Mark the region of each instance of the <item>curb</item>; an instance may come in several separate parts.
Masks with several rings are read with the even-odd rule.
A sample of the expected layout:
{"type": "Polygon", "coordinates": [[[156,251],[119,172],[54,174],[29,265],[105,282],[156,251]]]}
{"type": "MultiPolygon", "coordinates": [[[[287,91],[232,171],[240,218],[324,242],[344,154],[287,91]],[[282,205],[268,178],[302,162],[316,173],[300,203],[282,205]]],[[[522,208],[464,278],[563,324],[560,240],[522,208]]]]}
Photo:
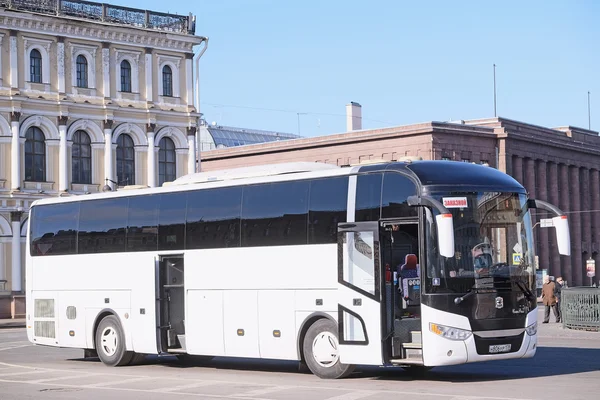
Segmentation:
{"type": "Polygon", "coordinates": [[[0,330],[4,329],[15,328],[25,328],[27,323],[23,320],[0,320],[0,330]]]}

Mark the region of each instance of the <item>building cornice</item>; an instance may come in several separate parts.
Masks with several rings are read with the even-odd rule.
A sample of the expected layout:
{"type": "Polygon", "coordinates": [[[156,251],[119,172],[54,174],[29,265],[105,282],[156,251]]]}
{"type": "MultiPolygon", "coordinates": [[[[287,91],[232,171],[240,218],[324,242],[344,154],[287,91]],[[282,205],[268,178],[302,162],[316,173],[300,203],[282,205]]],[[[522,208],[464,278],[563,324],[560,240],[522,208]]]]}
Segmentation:
{"type": "Polygon", "coordinates": [[[61,36],[72,39],[109,42],[114,44],[134,46],[144,48],[149,47],[166,51],[192,51],[193,46],[200,43],[207,38],[191,35],[180,35],[173,33],[158,32],[151,30],[118,26],[100,22],[74,21],[58,17],[52,17],[2,10],[0,14],[0,28],[35,34],[43,34],[55,36],[61,36]]]}

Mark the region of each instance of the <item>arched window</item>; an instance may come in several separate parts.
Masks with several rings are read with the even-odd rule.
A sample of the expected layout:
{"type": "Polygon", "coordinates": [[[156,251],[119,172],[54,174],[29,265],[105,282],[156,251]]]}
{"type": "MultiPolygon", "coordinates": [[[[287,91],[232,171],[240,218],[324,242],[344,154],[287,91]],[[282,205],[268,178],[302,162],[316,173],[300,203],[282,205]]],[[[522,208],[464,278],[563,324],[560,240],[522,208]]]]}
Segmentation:
{"type": "Polygon", "coordinates": [[[31,127],[26,131],[25,152],[25,181],[40,182],[45,182],[46,178],[45,159],[46,153],[45,136],[39,127],[31,127]]]}
{"type": "Polygon", "coordinates": [[[82,55],[78,55],[76,61],[76,73],[77,87],[84,88],[88,88],[88,63],[86,57],[82,55]]]}
{"type": "Polygon", "coordinates": [[[38,49],[33,49],[30,53],[30,82],[37,83],[42,83],[42,56],[38,49]]]}
{"type": "Polygon", "coordinates": [[[121,73],[121,92],[131,92],[132,90],[131,64],[127,60],[123,60],[120,65],[121,73]]]}
{"type": "Polygon", "coordinates": [[[117,139],[117,147],[116,151],[117,159],[117,178],[118,184],[122,186],[135,184],[135,156],[134,143],[131,137],[126,134],[121,134],[117,139]]]}
{"type": "Polygon", "coordinates": [[[72,179],[73,183],[82,184],[91,184],[91,141],[89,136],[85,131],[79,130],[73,134],[72,159],[72,179]]]}
{"type": "Polygon", "coordinates": [[[175,146],[173,141],[169,138],[165,137],[160,140],[159,145],[159,187],[165,182],[170,182],[175,180],[176,176],[176,159],[175,146]]]}
{"type": "Polygon", "coordinates": [[[162,70],[163,86],[163,96],[172,97],[173,95],[173,76],[171,67],[167,65],[165,65],[162,70]]]}

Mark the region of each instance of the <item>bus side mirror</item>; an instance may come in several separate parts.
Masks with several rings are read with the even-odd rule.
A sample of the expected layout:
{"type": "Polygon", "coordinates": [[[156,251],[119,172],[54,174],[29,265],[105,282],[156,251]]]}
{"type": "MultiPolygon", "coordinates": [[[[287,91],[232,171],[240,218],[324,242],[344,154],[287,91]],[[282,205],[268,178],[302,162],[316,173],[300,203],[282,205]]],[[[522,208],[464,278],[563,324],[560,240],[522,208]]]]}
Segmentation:
{"type": "Polygon", "coordinates": [[[555,230],[559,254],[567,256],[571,256],[570,235],[568,223],[568,220],[566,216],[562,215],[562,216],[553,217],[552,219],[555,230]]]}
{"type": "MultiPolygon", "coordinates": [[[[528,199],[527,204],[529,208],[541,209],[552,213],[557,216],[552,218],[551,217],[552,225],[555,229],[556,239],[560,255],[571,256],[570,235],[567,216],[559,209],[555,206],[542,200],[532,199],[528,199]]],[[[544,227],[543,220],[542,221],[542,227],[544,227]]]]}
{"type": "Polygon", "coordinates": [[[449,214],[438,214],[436,217],[436,221],[438,237],[438,246],[440,254],[445,257],[448,258],[454,257],[455,253],[454,248],[454,231],[452,214],[448,213],[449,214]]]}
{"type": "Polygon", "coordinates": [[[424,195],[422,196],[409,196],[407,202],[409,206],[424,206],[436,209],[439,213],[436,217],[437,234],[438,248],[441,255],[447,258],[451,258],[455,256],[454,243],[454,231],[452,214],[449,211],[444,205],[435,199],[429,196],[424,195]]]}

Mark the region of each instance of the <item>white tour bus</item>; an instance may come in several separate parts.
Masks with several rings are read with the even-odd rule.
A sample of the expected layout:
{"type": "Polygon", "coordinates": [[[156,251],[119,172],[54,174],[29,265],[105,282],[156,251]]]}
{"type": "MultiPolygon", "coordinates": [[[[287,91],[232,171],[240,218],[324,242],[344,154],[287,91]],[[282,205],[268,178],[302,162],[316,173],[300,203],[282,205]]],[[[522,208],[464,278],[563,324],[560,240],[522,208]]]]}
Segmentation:
{"type": "Polygon", "coordinates": [[[567,219],[560,210],[542,201],[528,199],[525,189],[511,177],[490,167],[450,161],[410,161],[348,167],[339,167],[317,163],[294,163],[191,174],[163,187],[38,200],[32,205],[29,222],[26,266],[27,334],[33,344],[83,349],[109,366],[126,365],[142,354],[162,354],[240,357],[303,361],[320,378],[338,378],[349,375],[355,365],[396,365],[415,370],[480,361],[532,357],[536,350],[536,277],[530,208],[537,207],[551,212],[560,254],[570,253],[567,219]]]}

